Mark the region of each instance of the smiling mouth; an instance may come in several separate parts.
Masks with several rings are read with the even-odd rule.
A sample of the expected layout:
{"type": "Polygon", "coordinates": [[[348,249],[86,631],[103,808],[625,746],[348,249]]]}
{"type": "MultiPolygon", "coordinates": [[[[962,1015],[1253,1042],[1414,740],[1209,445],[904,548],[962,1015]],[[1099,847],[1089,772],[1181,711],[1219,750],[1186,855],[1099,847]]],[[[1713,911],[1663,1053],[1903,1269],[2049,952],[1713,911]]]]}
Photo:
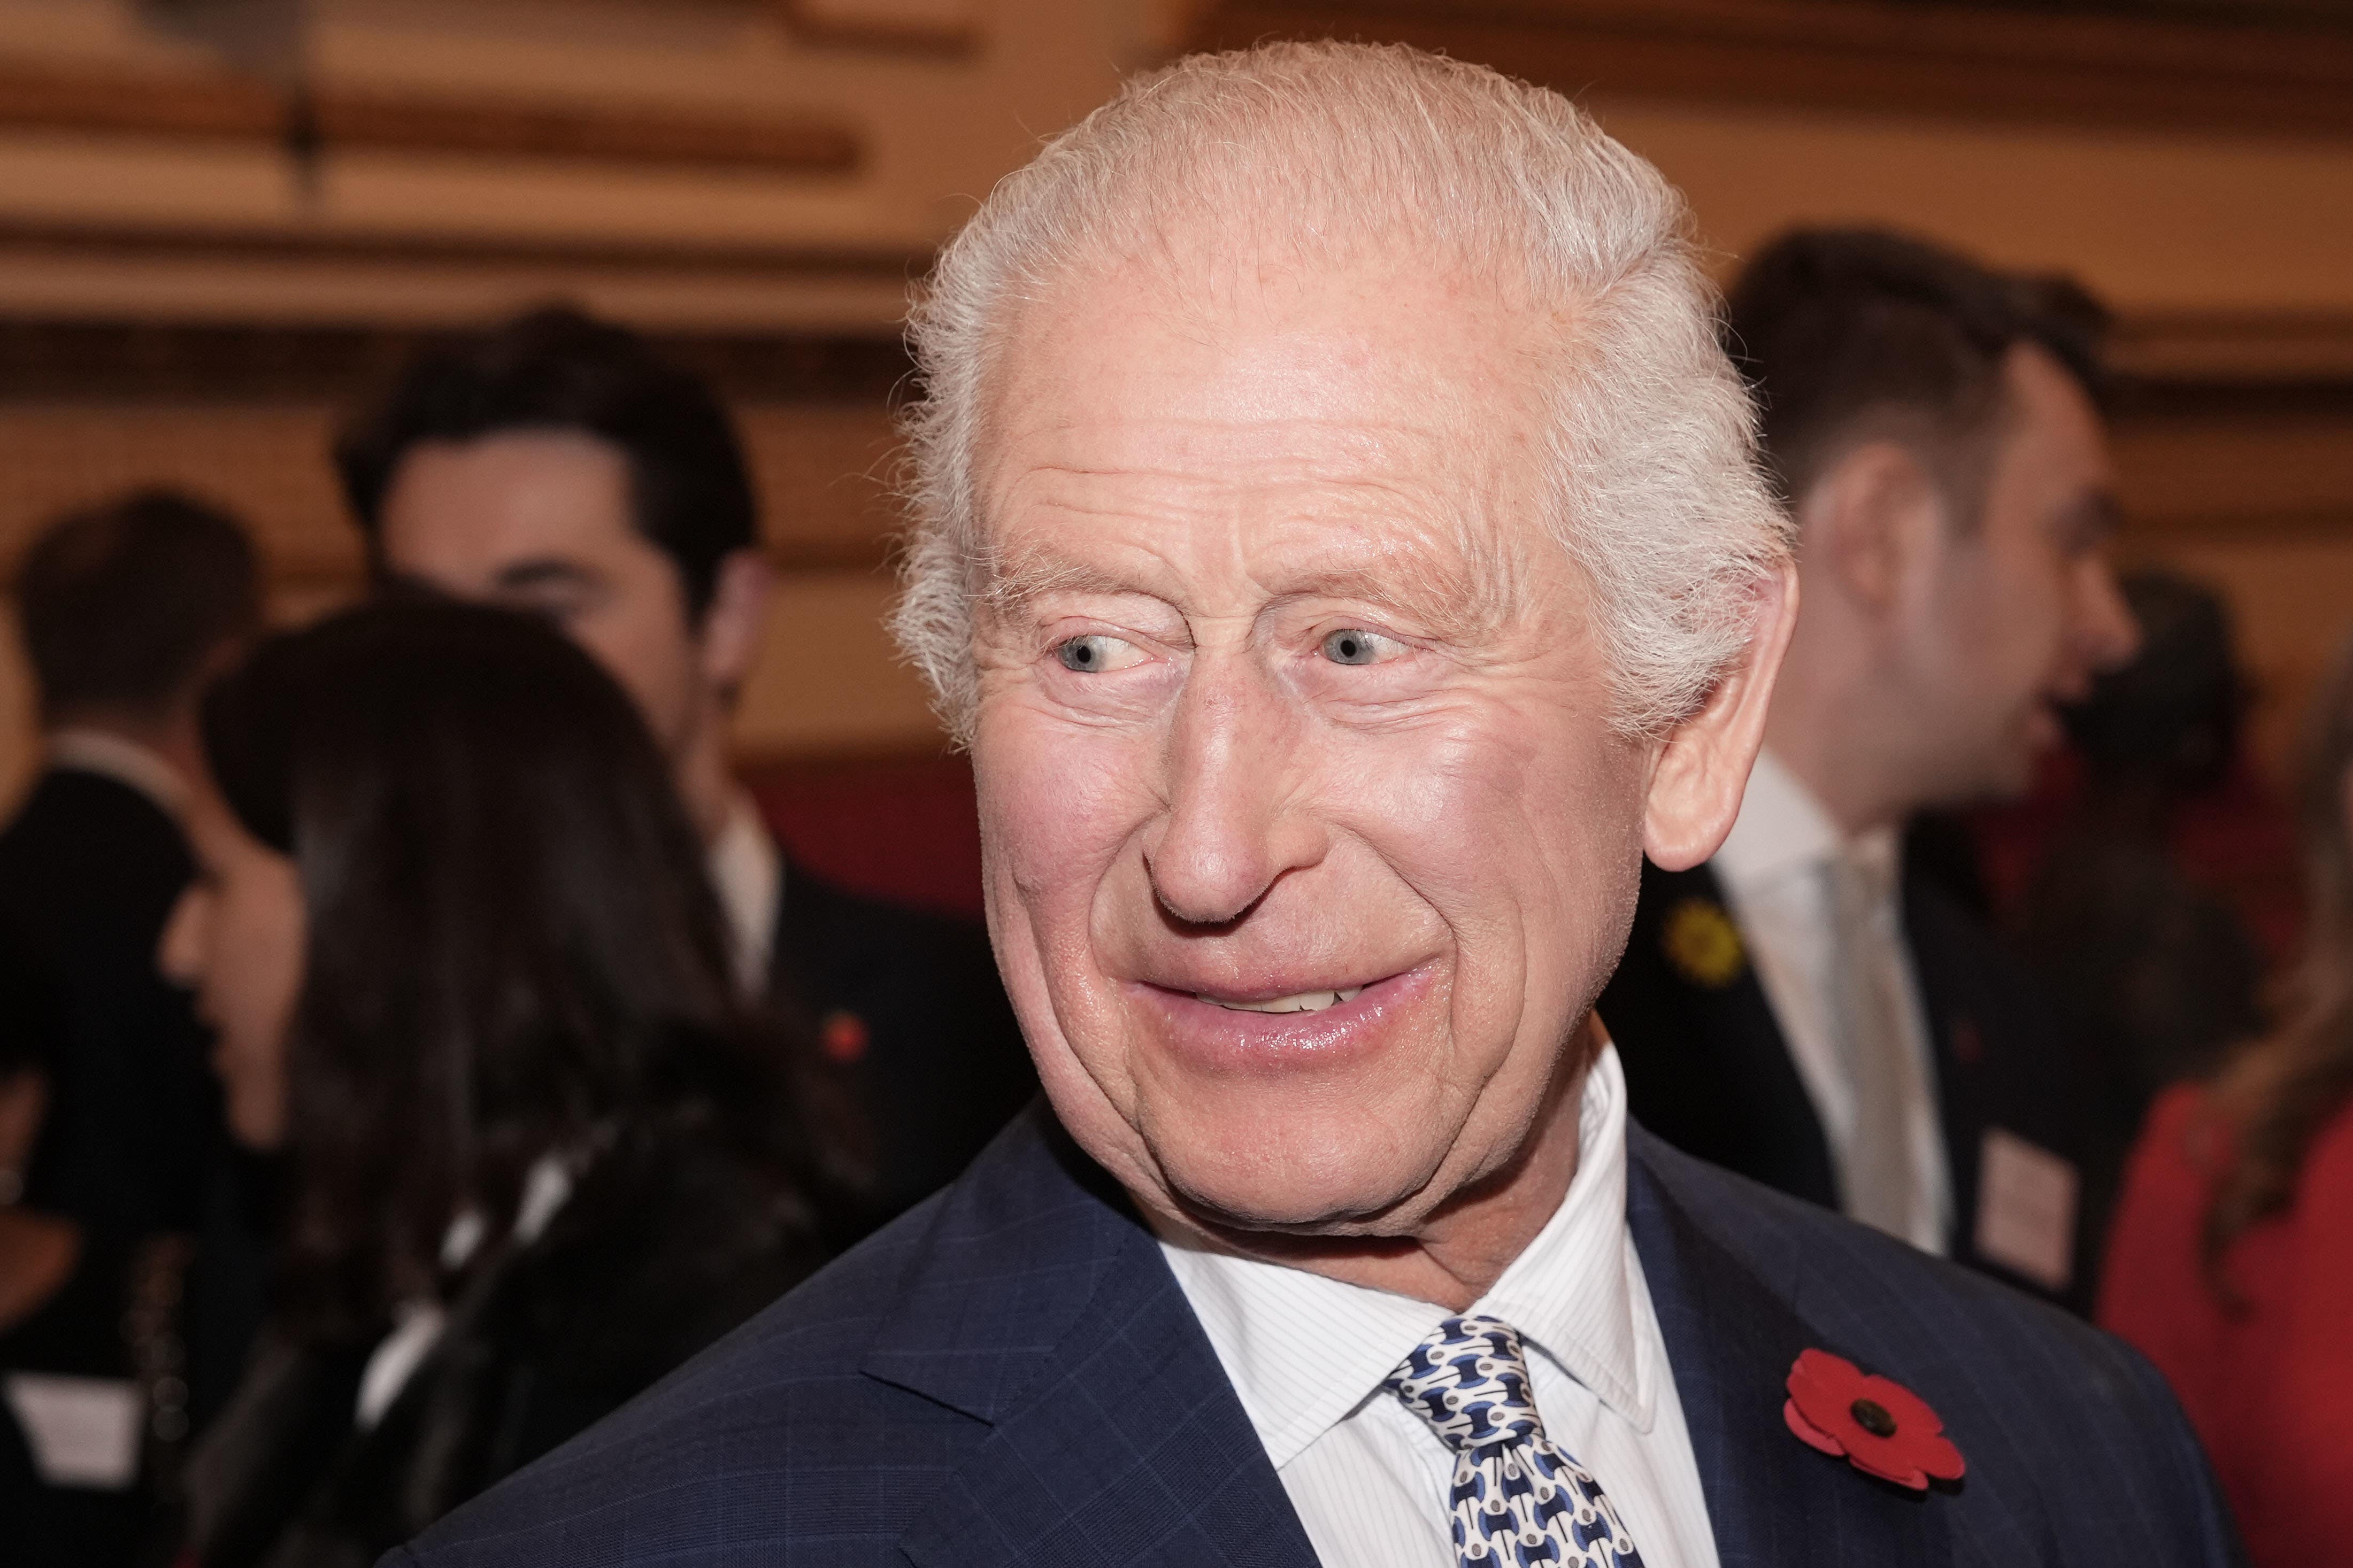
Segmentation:
{"type": "Polygon", "coordinates": [[[1195,1000],[1229,1010],[1269,1014],[1285,1014],[1319,1012],[1356,998],[1366,987],[1360,985],[1338,990],[1310,991],[1261,1001],[1231,1001],[1199,993],[1193,994],[1195,1000]]]}

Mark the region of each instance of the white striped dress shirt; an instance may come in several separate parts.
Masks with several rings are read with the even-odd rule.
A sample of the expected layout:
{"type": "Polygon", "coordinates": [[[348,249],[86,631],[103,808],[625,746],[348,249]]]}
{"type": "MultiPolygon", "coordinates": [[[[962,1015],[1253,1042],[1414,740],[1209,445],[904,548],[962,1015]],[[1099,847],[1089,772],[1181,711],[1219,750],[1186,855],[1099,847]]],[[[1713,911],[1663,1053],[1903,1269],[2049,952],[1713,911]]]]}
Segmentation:
{"type": "MultiPolygon", "coordinates": [[[[1277,1265],[1164,1243],[1164,1250],[1269,1456],[1322,1563],[1335,1568],[1456,1568],[1448,1506],[1455,1455],[1381,1384],[1412,1348],[1450,1314],[1445,1308],[1277,1265]]],[[[1580,1113],[1581,1163],[1557,1212],[1471,1312],[1500,1318],[1518,1329],[1528,1348],[1534,1394],[1548,1436],[1595,1475],[1619,1509],[1648,1568],[1717,1568],[1718,1560],[1689,1436],[1649,1292],[1626,1223],[1626,1089],[1613,1047],[1605,1047],[1589,1073],[1580,1113]]]]}

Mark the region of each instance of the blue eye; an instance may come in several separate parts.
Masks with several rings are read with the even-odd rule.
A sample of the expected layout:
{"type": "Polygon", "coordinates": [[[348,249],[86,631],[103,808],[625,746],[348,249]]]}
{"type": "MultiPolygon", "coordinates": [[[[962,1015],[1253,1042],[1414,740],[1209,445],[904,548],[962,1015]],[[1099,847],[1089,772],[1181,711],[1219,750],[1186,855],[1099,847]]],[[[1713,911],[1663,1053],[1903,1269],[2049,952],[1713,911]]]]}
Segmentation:
{"type": "Polygon", "coordinates": [[[1322,641],[1320,650],[1324,658],[1335,663],[1348,666],[1368,665],[1377,661],[1383,652],[1382,646],[1392,640],[1359,628],[1345,628],[1329,633],[1322,641]]]}
{"type": "Polygon", "coordinates": [[[1064,668],[1082,673],[1093,673],[1121,668],[1134,661],[1133,646],[1119,638],[1100,635],[1088,635],[1071,638],[1058,645],[1053,651],[1064,668]]]}

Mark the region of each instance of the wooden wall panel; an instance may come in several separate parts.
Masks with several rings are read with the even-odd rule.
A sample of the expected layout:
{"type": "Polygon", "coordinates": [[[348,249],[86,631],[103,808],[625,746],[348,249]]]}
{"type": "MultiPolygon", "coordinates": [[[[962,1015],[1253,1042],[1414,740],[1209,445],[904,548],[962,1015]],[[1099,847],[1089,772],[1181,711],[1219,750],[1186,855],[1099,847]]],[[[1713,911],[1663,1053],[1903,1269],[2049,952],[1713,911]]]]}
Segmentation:
{"type": "MultiPolygon", "coordinates": [[[[274,576],[290,584],[356,579],[362,560],[327,455],[340,411],[320,406],[255,405],[10,406],[0,403],[0,561],[14,562],[32,531],[59,512],[129,488],[154,484],[186,489],[227,505],[250,521],[274,576]]],[[[779,570],[871,568],[884,560],[896,515],[885,485],[894,448],[886,408],[819,406],[753,406],[741,412],[741,426],[764,504],[765,542],[779,570]]]]}
{"type": "Polygon", "coordinates": [[[744,694],[733,733],[738,753],[753,761],[937,753],[945,744],[930,710],[927,691],[889,638],[882,623],[894,594],[894,581],[887,572],[819,570],[780,574],[762,658],[744,694]]]}
{"type": "Polygon", "coordinates": [[[2125,507],[2134,530],[2145,535],[2221,537],[2331,532],[2353,541],[2353,405],[2340,410],[2308,409],[2205,416],[2175,414],[2126,419],[2117,427],[2116,448],[2125,507]]]}
{"type": "Polygon", "coordinates": [[[1351,37],[1409,43],[1488,64],[1569,92],[1641,93],[1715,102],[1935,114],[1981,121],[2353,136],[2353,27],[2313,19],[2132,16],[2006,5],[1889,4],[1883,0],[1212,0],[1196,19],[1194,43],[1231,47],[1268,37],[1351,37]]]}
{"type": "Polygon", "coordinates": [[[334,416],[330,408],[279,405],[85,406],[0,406],[0,559],[13,563],[34,531],[60,511],[132,488],[156,484],[182,488],[228,506],[251,525],[274,576],[296,582],[357,580],[361,554],[343,515],[326,452],[334,416]]]}
{"type": "Polygon", "coordinates": [[[765,513],[765,535],[771,558],[783,569],[871,568],[881,563],[900,516],[890,488],[897,449],[888,408],[876,405],[752,406],[739,414],[765,513]]]}
{"type": "Polygon", "coordinates": [[[839,175],[854,170],[862,154],[860,138],[839,121],[781,110],[764,115],[719,115],[596,102],[394,92],[330,84],[296,91],[223,69],[130,70],[0,57],[0,127],[21,131],[140,137],[182,142],[227,141],[280,146],[300,158],[349,151],[516,160],[543,159],[685,169],[839,175]]]}
{"type": "Polygon", "coordinates": [[[897,54],[956,58],[971,55],[983,46],[986,31],[983,0],[773,0],[776,9],[795,36],[815,44],[897,54]]]}

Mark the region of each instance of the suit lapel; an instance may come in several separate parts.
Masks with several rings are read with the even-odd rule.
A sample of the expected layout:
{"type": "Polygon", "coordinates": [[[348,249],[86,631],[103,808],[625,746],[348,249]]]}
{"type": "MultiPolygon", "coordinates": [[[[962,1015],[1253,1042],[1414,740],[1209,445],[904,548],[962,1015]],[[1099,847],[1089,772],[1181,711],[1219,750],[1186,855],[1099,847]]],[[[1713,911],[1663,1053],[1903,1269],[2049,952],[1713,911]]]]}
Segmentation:
{"type": "Polygon", "coordinates": [[[1809,1327],[1796,1309],[1800,1261],[1795,1258],[1769,1282],[1711,1238],[1659,1177],[1649,1156],[1653,1141],[1638,1128],[1630,1128],[1629,1221],[1661,1326],[1694,1451],[1722,1568],[1819,1568],[1822,1565],[1936,1564],[1953,1560],[1947,1499],[1903,1493],[1804,1446],[1786,1428],[1782,1415],[1788,1373],[1801,1350],[1841,1350],[1809,1327]]]}
{"type": "Polygon", "coordinates": [[[1926,885],[1907,869],[1902,886],[1902,919],[1905,950],[1925,1015],[1938,1119],[1951,1184],[1952,1215],[1947,1236],[1948,1255],[1963,1258],[1970,1256],[1977,1202],[1978,1144],[1985,1128],[1979,1109],[1984,1049],[1983,1026],[1969,1011],[1966,994],[1948,972],[1949,942],[1939,939],[1940,913],[1926,885]]]}
{"type": "MultiPolygon", "coordinates": [[[[995,1568],[1018,1564],[1262,1564],[1293,1568],[1316,1561],[1281,1482],[1156,1244],[1106,1177],[1073,1148],[1039,1105],[1014,1126],[948,1198],[896,1310],[868,1353],[863,1371],[989,1424],[989,1429],[900,1541],[918,1568],[995,1568]]],[[[1630,1128],[1629,1221],[1662,1327],[1724,1568],[1810,1568],[1947,1563],[1956,1558],[1947,1499],[1894,1489],[1799,1443],[1781,1419],[1787,1373],[1802,1349],[1844,1347],[1810,1327],[1798,1307],[1801,1259],[1759,1271],[1719,1244],[1654,1169],[1650,1135],[1630,1128]]]]}
{"type": "Polygon", "coordinates": [[[1599,1005],[1599,1015],[1618,1040],[1633,1111],[1672,1144],[1786,1192],[1835,1209],[1839,1196],[1829,1144],[1724,888],[1711,864],[1670,873],[1645,859],[1636,920],[1625,957],[1599,1005]]]}
{"type": "Polygon", "coordinates": [[[1224,1563],[1297,1566],[1315,1559],[1281,1482],[1156,1244],[1108,1180],[1072,1146],[1040,1107],[1032,1107],[942,1207],[931,1247],[863,1365],[867,1373],[965,1412],[992,1427],[899,1542],[911,1560],[923,1565],[1224,1563]]]}

